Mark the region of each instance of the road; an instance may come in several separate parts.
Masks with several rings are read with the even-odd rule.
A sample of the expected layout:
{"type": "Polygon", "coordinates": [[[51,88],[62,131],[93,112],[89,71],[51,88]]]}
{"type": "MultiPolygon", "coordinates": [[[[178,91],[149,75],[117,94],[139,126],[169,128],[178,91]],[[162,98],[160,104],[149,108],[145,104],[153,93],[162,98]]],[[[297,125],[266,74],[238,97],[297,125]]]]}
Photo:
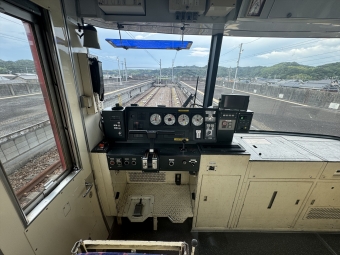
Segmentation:
{"type": "MultiPolygon", "coordinates": [[[[269,97],[252,93],[235,90],[235,93],[240,94],[250,95],[249,109],[254,111],[253,125],[253,129],[272,131],[277,131],[294,132],[307,133],[340,136],[340,111],[336,110],[313,107],[293,102],[286,101],[281,99],[269,97]]],[[[230,94],[232,90],[221,86],[215,86],[214,101],[219,99],[221,94],[230,94]]],[[[204,93],[204,83],[199,83],[198,90],[204,93]]],[[[185,83],[195,88],[196,82],[185,81],[185,83]]]]}
{"type": "Polygon", "coordinates": [[[47,112],[45,106],[44,100],[42,94],[35,94],[33,95],[27,95],[12,97],[0,98],[0,137],[38,123],[48,119],[47,112]]]}

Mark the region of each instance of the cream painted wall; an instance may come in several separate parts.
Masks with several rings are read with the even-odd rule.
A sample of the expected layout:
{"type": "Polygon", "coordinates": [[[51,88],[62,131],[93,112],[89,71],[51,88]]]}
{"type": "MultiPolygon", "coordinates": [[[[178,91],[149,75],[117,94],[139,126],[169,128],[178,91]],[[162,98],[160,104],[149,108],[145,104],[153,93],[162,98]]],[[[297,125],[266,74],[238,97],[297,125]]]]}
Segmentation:
{"type": "MultiPolygon", "coordinates": [[[[65,27],[60,1],[44,0],[32,1],[50,11],[54,28],[54,33],[57,40],[57,48],[66,92],[72,117],[82,169],[66,186],[63,190],[57,193],[51,203],[47,204],[45,199],[41,202],[46,204],[44,209],[26,229],[22,223],[16,213],[13,205],[4,189],[1,182],[0,187],[0,199],[1,203],[0,218],[0,247],[5,255],[10,254],[69,254],[73,244],[81,238],[106,239],[108,233],[101,214],[95,189],[92,187],[92,196],[82,197],[85,192],[85,179],[92,179],[92,170],[89,155],[89,149],[100,140],[101,136],[93,126],[98,119],[98,115],[88,116],[80,106],[79,97],[83,92],[81,75],[75,54],[87,52],[86,48],[81,48],[81,43],[75,32],[76,26],[67,18],[67,27],[65,27]],[[88,143],[86,131],[86,125],[90,131],[89,135],[96,134],[88,143]],[[69,41],[73,45],[68,45],[69,41]]],[[[74,1],[65,1],[66,9],[74,11],[74,1]]]]}
{"type": "Polygon", "coordinates": [[[35,255],[24,233],[25,229],[10,199],[2,182],[0,180],[0,199],[1,203],[0,212],[0,249],[4,255],[11,254],[20,254],[35,255]]]}

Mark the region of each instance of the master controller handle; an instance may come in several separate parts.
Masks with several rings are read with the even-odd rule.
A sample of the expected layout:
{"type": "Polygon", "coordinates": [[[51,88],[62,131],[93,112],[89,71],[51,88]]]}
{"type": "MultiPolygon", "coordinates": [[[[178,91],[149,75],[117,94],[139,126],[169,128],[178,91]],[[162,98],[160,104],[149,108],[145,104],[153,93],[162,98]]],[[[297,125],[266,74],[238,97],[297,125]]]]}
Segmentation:
{"type": "Polygon", "coordinates": [[[186,151],[185,145],[186,141],[186,139],[183,139],[182,142],[182,148],[179,150],[183,151],[186,151]]]}
{"type": "Polygon", "coordinates": [[[192,239],[191,244],[192,248],[191,253],[191,255],[194,255],[195,251],[195,249],[198,245],[198,241],[196,239],[192,239]]]}

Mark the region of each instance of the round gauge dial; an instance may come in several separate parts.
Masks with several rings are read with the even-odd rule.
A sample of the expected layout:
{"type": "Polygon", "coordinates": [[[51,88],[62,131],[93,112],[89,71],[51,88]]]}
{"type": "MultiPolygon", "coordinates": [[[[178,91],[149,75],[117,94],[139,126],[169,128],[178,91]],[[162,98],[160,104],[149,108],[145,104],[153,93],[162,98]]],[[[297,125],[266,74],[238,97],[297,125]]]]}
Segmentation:
{"type": "Polygon", "coordinates": [[[198,126],[202,125],[203,123],[203,117],[201,115],[197,114],[193,116],[192,121],[193,125],[198,126]]]}
{"type": "Polygon", "coordinates": [[[176,119],[174,115],[172,114],[166,114],[164,118],[164,121],[166,125],[173,125],[175,123],[176,119]]]}
{"type": "Polygon", "coordinates": [[[159,125],[160,124],[162,119],[160,115],[155,113],[150,116],[150,120],[151,124],[155,125],[159,125]]]}
{"type": "Polygon", "coordinates": [[[185,126],[189,124],[190,120],[188,116],[189,115],[183,114],[181,114],[178,118],[178,122],[181,126],[185,126]]]}

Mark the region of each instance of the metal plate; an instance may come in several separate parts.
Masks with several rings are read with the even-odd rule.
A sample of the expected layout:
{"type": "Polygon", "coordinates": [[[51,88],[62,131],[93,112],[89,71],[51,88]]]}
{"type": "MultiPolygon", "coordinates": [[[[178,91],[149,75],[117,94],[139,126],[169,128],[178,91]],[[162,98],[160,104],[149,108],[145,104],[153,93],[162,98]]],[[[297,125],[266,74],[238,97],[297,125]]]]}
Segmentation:
{"type": "Polygon", "coordinates": [[[125,192],[118,204],[118,216],[125,217],[124,211],[127,203],[129,201],[129,197],[154,196],[153,213],[153,217],[168,217],[172,222],[177,223],[182,223],[189,217],[193,217],[193,210],[191,202],[191,197],[189,187],[189,185],[156,184],[127,184],[125,192]]]}
{"type": "Polygon", "coordinates": [[[125,205],[124,211],[123,214],[124,217],[128,217],[131,222],[142,222],[149,217],[153,217],[153,212],[154,196],[150,195],[143,195],[139,196],[129,196],[125,205]],[[140,201],[141,198],[142,200],[143,207],[142,211],[142,215],[141,217],[137,217],[133,216],[134,211],[135,207],[140,201]]]}

